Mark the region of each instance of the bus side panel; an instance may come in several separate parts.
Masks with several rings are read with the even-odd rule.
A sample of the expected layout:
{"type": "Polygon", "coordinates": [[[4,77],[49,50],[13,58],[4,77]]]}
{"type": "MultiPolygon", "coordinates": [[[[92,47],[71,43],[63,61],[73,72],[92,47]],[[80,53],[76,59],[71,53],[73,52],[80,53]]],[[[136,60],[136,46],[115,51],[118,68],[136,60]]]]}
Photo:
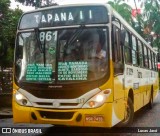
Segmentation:
{"type": "Polygon", "coordinates": [[[155,74],[155,81],[153,85],[153,92],[154,90],[153,95],[153,99],[155,99],[157,97],[159,89],[159,81],[158,72],[153,73],[155,74]]]}
{"type": "Polygon", "coordinates": [[[113,105],[114,109],[113,107],[113,112],[114,112],[117,118],[117,120],[114,120],[115,117],[112,117],[114,122],[113,121],[113,125],[114,125],[124,119],[125,107],[126,101],[125,103],[124,92],[125,94],[124,88],[124,84],[123,86],[124,80],[123,82],[124,78],[124,75],[121,75],[114,77],[114,101],[113,105]]]}
{"type": "MultiPolygon", "coordinates": [[[[139,110],[142,106],[143,108],[143,100],[144,98],[143,93],[138,93],[134,95],[134,111],[135,111],[139,110]]],[[[141,88],[142,88],[142,87],[141,86],[141,88]]]]}
{"type": "Polygon", "coordinates": [[[115,100],[113,104],[112,117],[112,126],[116,125],[118,123],[124,119],[125,107],[125,103],[124,99],[118,99],[120,100],[115,100]]]}
{"type": "MultiPolygon", "coordinates": [[[[148,104],[150,100],[151,94],[151,90],[151,89],[144,92],[143,93],[144,100],[142,101],[144,101],[144,105],[148,104]]],[[[150,86],[150,88],[151,88],[151,87],[150,86]]]]}
{"type": "Polygon", "coordinates": [[[120,99],[124,99],[124,88],[123,90],[124,86],[123,84],[124,76],[125,75],[121,75],[114,78],[114,100],[120,99]]]}

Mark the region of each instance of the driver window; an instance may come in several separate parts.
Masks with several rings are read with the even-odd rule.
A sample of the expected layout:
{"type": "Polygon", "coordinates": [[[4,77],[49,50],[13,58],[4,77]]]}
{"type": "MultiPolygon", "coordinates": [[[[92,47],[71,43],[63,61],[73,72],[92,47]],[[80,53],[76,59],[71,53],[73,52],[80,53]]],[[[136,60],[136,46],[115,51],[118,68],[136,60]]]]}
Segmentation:
{"type": "Polygon", "coordinates": [[[83,40],[82,49],[83,47],[84,60],[88,62],[88,70],[93,73],[94,73],[94,76],[90,78],[92,78],[92,79],[96,77],[102,76],[103,75],[102,72],[106,71],[107,67],[106,46],[106,35],[102,35],[104,34],[103,29],[102,31],[98,31],[98,29],[91,29],[87,31],[86,30],[86,34],[84,34],[85,39],[83,40]],[[87,39],[85,38],[88,37],[87,39]]]}
{"type": "Polygon", "coordinates": [[[86,37],[88,35],[89,38],[83,41],[83,46],[84,58],[87,60],[93,58],[101,59],[106,58],[106,49],[105,49],[103,44],[105,43],[102,43],[100,35],[100,32],[97,31],[93,29],[86,33],[86,37]]]}

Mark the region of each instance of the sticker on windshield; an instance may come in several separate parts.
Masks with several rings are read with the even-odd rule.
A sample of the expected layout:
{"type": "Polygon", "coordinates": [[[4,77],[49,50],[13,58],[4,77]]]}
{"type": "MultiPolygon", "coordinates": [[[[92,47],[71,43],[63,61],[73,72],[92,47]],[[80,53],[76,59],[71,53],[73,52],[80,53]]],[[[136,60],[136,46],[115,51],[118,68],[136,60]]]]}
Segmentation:
{"type": "Polygon", "coordinates": [[[27,65],[27,69],[26,80],[29,81],[50,81],[52,80],[51,76],[52,72],[52,65],[50,64],[46,64],[45,68],[44,65],[45,64],[29,64],[27,65]]]}
{"type": "Polygon", "coordinates": [[[58,65],[58,80],[60,81],[71,80],[69,81],[74,80],[87,80],[87,79],[88,63],[86,62],[59,62],[58,65]]]}
{"type": "Polygon", "coordinates": [[[55,47],[50,47],[49,49],[49,53],[53,55],[53,53],[54,55],[56,51],[55,47]]]}

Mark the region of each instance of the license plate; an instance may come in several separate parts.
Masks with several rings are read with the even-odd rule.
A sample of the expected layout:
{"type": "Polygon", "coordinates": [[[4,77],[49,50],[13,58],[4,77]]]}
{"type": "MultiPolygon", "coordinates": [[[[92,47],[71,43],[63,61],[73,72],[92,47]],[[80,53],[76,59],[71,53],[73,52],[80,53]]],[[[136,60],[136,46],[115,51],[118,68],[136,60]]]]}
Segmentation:
{"type": "Polygon", "coordinates": [[[104,121],[104,117],[101,115],[85,115],[85,121],[88,122],[94,122],[92,121],[97,122],[103,122],[104,121]]]}

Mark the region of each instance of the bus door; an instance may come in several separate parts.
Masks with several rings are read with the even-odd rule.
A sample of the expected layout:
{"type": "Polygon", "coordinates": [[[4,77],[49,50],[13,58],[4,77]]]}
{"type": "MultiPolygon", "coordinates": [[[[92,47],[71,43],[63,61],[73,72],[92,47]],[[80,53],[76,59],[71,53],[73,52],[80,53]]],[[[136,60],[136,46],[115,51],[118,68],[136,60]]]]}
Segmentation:
{"type": "Polygon", "coordinates": [[[115,25],[113,25],[112,30],[112,55],[113,61],[114,77],[114,100],[116,100],[123,99],[124,97],[124,66],[123,51],[123,47],[121,43],[122,43],[121,40],[121,32],[120,28],[119,28],[115,25]]]}
{"type": "Polygon", "coordinates": [[[125,96],[124,83],[125,79],[124,70],[124,63],[123,50],[123,46],[121,41],[123,38],[121,36],[121,29],[115,25],[113,25],[112,30],[112,50],[113,66],[113,70],[114,72],[113,77],[114,91],[114,95],[113,100],[114,98],[113,107],[113,111],[119,119],[123,119],[125,115],[125,102],[124,100],[125,96]]]}

